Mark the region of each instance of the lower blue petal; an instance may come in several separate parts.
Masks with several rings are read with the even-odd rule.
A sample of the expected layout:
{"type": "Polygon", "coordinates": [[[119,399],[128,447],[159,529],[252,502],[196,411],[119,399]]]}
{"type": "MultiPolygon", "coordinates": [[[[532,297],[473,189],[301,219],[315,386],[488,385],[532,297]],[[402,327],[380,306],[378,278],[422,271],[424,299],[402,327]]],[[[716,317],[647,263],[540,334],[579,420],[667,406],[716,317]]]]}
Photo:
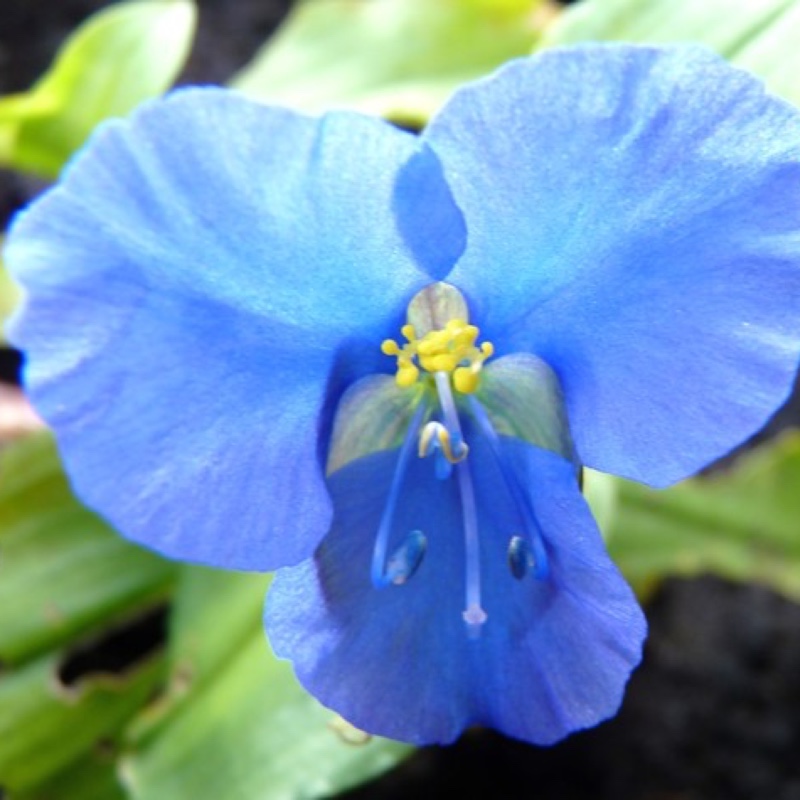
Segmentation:
{"type": "Polygon", "coordinates": [[[605,552],[601,537],[575,483],[573,465],[553,454],[515,440],[503,439],[504,454],[529,493],[549,551],[550,573],[548,580],[514,579],[506,562],[509,539],[520,530],[512,501],[486,443],[472,440],[469,461],[475,481],[480,528],[483,605],[489,617],[478,638],[470,638],[463,621],[465,569],[460,503],[456,481],[436,481],[431,462],[417,461],[410,467],[394,530],[394,547],[412,530],[421,529],[428,538],[427,555],[416,574],[404,585],[375,590],[370,581],[370,561],[376,532],[397,453],[380,452],[350,464],[329,478],[335,511],[334,526],[313,560],[279,571],[267,600],[266,627],[276,653],[293,661],[299,680],[323,703],[366,731],[419,744],[451,742],[467,725],[481,724],[534,743],[547,744],[612,716],[618,709],[627,679],[639,660],[646,627],[635,597],[605,552]]]}

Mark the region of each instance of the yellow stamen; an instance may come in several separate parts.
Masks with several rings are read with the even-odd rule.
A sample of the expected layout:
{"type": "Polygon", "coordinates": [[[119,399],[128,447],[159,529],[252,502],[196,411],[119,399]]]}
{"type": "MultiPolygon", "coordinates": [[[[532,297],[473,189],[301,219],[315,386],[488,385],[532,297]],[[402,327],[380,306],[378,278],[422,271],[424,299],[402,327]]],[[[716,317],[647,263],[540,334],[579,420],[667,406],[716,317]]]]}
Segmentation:
{"type": "Polygon", "coordinates": [[[479,387],[481,370],[485,361],[495,352],[491,342],[483,342],[479,348],[476,344],[480,330],[462,319],[450,319],[444,328],[430,331],[418,339],[413,325],[407,324],[401,328],[401,332],[408,342],[401,346],[395,340],[387,339],[381,345],[382,352],[397,359],[396,381],[399,387],[407,388],[415,384],[422,370],[429,373],[443,372],[451,374],[454,388],[462,394],[473,394],[479,387]]]}

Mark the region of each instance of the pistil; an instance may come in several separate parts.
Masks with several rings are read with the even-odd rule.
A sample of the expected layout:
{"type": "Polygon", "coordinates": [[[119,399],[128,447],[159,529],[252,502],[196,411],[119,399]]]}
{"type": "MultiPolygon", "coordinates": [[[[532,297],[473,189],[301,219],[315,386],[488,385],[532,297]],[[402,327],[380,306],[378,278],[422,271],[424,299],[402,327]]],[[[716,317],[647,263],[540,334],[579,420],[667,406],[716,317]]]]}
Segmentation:
{"type": "Polygon", "coordinates": [[[462,615],[469,628],[470,636],[478,636],[481,625],[487,620],[487,615],[481,605],[480,548],[477,509],[473,483],[469,463],[465,459],[468,449],[464,440],[457,408],[452,393],[450,382],[450,376],[447,372],[437,371],[434,376],[445,427],[449,434],[453,450],[458,452],[460,447],[463,451],[463,455],[456,467],[462,506],[466,563],[465,582],[466,607],[462,615]]]}
{"type": "Polygon", "coordinates": [[[480,565],[480,550],[478,530],[477,511],[473,484],[469,464],[465,462],[457,465],[457,469],[463,514],[466,569],[466,585],[465,589],[466,607],[463,613],[463,617],[468,626],[470,637],[478,637],[481,626],[487,621],[487,615],[482,607],[480,565]]]}

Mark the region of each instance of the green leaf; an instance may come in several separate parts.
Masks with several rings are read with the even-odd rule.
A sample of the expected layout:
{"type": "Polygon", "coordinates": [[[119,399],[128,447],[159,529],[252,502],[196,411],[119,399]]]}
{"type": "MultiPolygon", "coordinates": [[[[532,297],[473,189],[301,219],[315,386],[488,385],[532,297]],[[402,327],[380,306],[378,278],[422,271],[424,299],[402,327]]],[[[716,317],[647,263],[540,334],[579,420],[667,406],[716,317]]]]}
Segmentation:
{"type": "Polygon", "coordinates": [[[13,665],[65,642],[77,634],[107,620],[130,614],[135,607],[144,607],[165,596],[174,579],[175,565],[124,541],[101,520],[78,503],[72,495],[49,434],[41,433],[21,440],[0,453],[0,660],[13,665]]]}
{"type": "Polygon", "coordinates": [[[233,78],[232,85],[258,100],[283,104],[310,111],[345,106],[415,124],[422,124],[458,85],[491,71],[508,59],[529,53],[538,35],[538,18],[534,12],[542,6],[542,0],[308,0],[297,5],[284,25],[244,70],[233,78]]]}
{"type": "Polygon", "coordinates": [[[800,107],[800,47],[798,47],[798,30],[800,30],[800,2],[793,2],[769,25],[740,48],[733,60],[737,65],[749,70],[763,79],[768,89],[800,107]]]}
{"type": "Polygon", "coordinates": [[[378,738],[366,741],[299,687],[289,664],[271,656],[262,628],[261,611],[266,580],[264,576],[217,572],[188,567],[176,596],[172,630],[172,687],[166,707],[154,724],[141,723],[132,732],[131,751],[122,766],[123,781],[135,800],[173,800],[177,797],[223,797],[227,800],[247,800],[326,796],[356,784],[388,768],[410,752],[410,747],[378,738]]]}
{"type": "Polygon", "coordinates": [[[711,572],[734,580],[763,582],[795,599],[800,599],[800,537],[797,532],[800,512],[800,433],[793,434],[741,457],[729,471],[719,471],[708,477],[697,478],[664,491],[655,491],[634,482],[618,481],[619,494],[616,512],[610,527],[609,549],[622,571],[640,593],[646,593],[658,579],[668,574],[689,575],[711,572]]]}
{"type": "MultiPolygon", "coordinates": [[[[121,677],[92,676],[74,686],[65,687],[58,678],[60,655],[52,654],[0,676],[0,785],[12,792],[31,791],[91,751],[114,750],[120,728],[149,697],[162,679],[164,666],[163,658],[152,658],[138,665],[121,677]]],[[[65,800],[65,795],[58,795],[59,800],[65,800]]],[[[84,781],[93,780],[88,776],[84,776],[84,781]]]]}
{"type": "Polygon", "coordinates": [[[539,44],[540,48],[590,41],[625,41],[641,43],[694,42],[707,45],[736,64],[751,71],[766,81],[768,89],[795,103],[800,103],[800,49],[797,45],[797,31],[800,24],[800,3],[796,0],[760,0],[756,2],[731,4],[730,0],[707,0],[701,3],[690,0],[586,0],[566,10],[546,32],[539,44]]]}
{"type": "Polygon", "coordinates": [[[271,576],[255,573],[229,571],[200,567],[183,567],[174,599],[170,630],[170,657],[176,671],[183,681],[190,670],[193,682],[197,684],[216,674],[230,659],[231,654],[242,648],[255,632],[262,634],[262,613],[264,600],[271,576]]]}
{"type": "Polygon", "coordinates": [[[399,448],[403,442],[415,413],[423,401],[424,389],[421,383],[412,388],[402,388],[398,386],[393,376],[375,374],[363,378],[349,388],[340,401],[330,442],[326,474],[331,474],[356,460],[380,451],[399,448]]]}
{"type": "Polygon", "coordinates": [[[106,742],[82,759],[69,766],[66,770],[57,773],[43,783],[38,784],[35,788],[21,792],[17,792],[8,800],[127,800],[127,796],[117,778],[115,762],[106,742]]]}
{"type": "Polygon", "coordinates": [[[69,156],[81,146],[95,126],[104,119],[125,115],[141,102],[160,94],[170,86],[184,63],[194,34],[196,14],[192,0],[140,0],[114,5],[95,14],[72,35],[60,51],[52,67],[29,92],[0,99],[0,163],[52,177],[56,176],[69,156]]]}
{"type": "Polygon", "coordinates": [[[616,514],[618,501],[618,481],[614,476],[583,467],[583,494],[602,533],[607,538],[616,514]]]}
{"type": "MultiPolygon", "coordinates": [[[[2,261],[0,261],[0,345],[5,344],[4,325],[6,321],[11,315],[15,308],[20,298],[20,290],[17,286],[11,279],[2,261]]],[[[0,238],[0,252],[2,249],[2,238],[0,238]]]]}

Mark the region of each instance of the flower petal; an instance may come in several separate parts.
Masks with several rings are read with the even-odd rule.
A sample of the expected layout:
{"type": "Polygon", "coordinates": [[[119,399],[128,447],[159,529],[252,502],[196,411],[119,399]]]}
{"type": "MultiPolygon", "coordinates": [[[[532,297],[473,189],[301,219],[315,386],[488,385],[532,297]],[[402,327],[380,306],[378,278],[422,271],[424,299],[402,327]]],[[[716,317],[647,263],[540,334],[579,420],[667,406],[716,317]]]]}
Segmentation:
{"type": "Polygon", "coordinates": [[[507,562],[508,543],[517,525],[511,500],[486,443],[473,438],[470,454],[478,501],[484,609],[489,614],[478,638],[470,638],[463,622],[465,565],[457,482],[435,480],[431,463],[417,460],[410,469],[394,530],[398,542],[409,530],[421,529],[428,537],[427,557],[406,584],[375,590],[369,580],[372,545],[394,465],[394,454],[381,452],[352,463],[329,478],[337,516],[315,559],[278,572],[267,600],[266,627],[276,653],[293,661],[298,677],[308,690],[359,728],[419,744],[453,741],[466,726],[480,723],[533,743],[550,744],[576,729],[596,724],[617,711],[629,673],[638,662],[646,626],[634,597],[605,552],[602,540],[576,485],[572,465],[556,455],[515,440],[503,439],[504,451],[529,491],[549,550],[550,578],[542,581],[512,578],[507,562]]]}
{"type": "Polygon", "coordinates": [[[425,140],[439,155],[456,203],[468,221],[469,237],[464,257],[446,279],[467,293],[474,319],[502,352],[528,349],[552,364],[562,381],[578,453],[587,465],[662,486],[681,478],[730,449],[760,426],[790,391],[800,351],[800,116],[790,106],[765,94],[760,83],[702,48],[687,46],[656,48],[610,45],[557,50],[511,64],[491,78],[459,91],[425,132],[425,140]]]}
{"type": "Polygon", "coordinates": [[[27,291],[27,302],[10,335],[27,354],[27,386],[38,410],[54,428],[78,493],[128,536],[172,556],[235,568],[269,569],[307,557],[330,525],[330,503],[324,482],[319,443],[320,413],[342,384],[383,362],[379,342],[398,327],[407,299],[428,279],[414,264],[393,224],[391,208],[396,172],[416,149],[415,138],[374,119],[343,113],[315,119],[254,104],[224,90],[187,90],[145,107],[129,121],[107,124],[71,167],[62,183],[17,220],[6,247],[7,266],[27,291]]]}

